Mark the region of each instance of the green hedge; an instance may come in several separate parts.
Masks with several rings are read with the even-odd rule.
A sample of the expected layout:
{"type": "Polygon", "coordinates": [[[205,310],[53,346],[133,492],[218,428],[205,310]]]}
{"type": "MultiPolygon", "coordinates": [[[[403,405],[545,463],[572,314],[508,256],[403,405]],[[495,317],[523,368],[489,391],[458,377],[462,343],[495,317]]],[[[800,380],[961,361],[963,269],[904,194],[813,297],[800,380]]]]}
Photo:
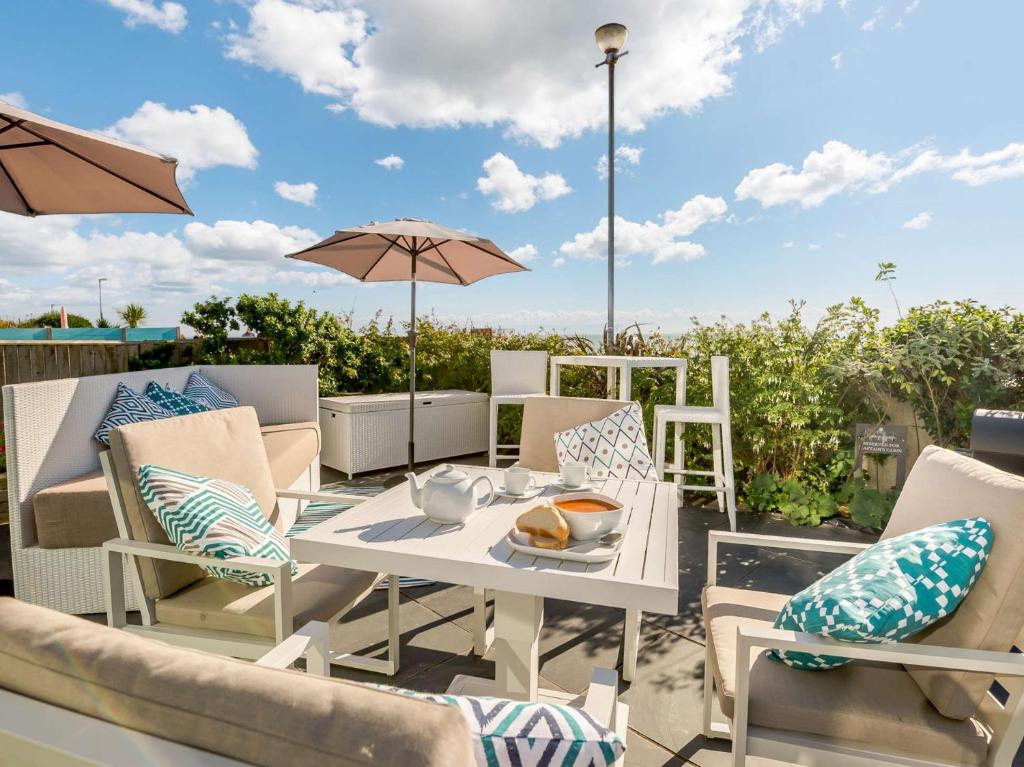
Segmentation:
{"type": "MultiPolygon", "coordinates": [[[[1007,309],[991,309],[970,301],[937,303],[912,309],[896,325],[880,327],[877,310],[855,298],[828,308],[815,323],[807,322],[804,304],[794,302],[782,318],[765,314],[750,323],[696,323],[679,338],[647,333],[634,326],[619,336],[618,347],[633,355],[684,356],[688,359],[687,401],[693,404],[710,404],[710,356],[720,353],[729,357],[736,482],[745,486],[748,508],[782,510],[794,523],[813,524],[838,510],[858,513],[862,524],[883,525],[893,498],[865,494],[866,488],[852,481],[852,432],[855,422],[880,423],[887,419],[886,404],[894,398],[911,404],[920,422],[940,445],[959,447],[967,445],[971,412],[977,407],[1024,408],[1024,317],[1007,309]]],[[[182,321],[202,336],[201,359],[212,362],[318,364],[321,393],[401,391],[408,388],[407,329],[379,316],[355,330],[343,318],[271,295],[242,295],[236,300],[214,297],[183,314],[182,321]],[[229,349],[228,332],[246,327],[270,341],[270,350],[229,349]]],[[[471,329],[425,316],[419,320],[417,387],[488,391],[490,349],[538,349],[554,354],[582,354],[596,351],[588,338],[541,331],[528,333],[471,329]]],[[[649,431],[654,404],[674,399],[674,371],[641,369],[634,372],[633,395],[643,406],[649,431]]],[[[573,396],[604,396],[604,372],[590,368],[569,368],[562,373],[562,393],[573,396]]],[[[710,466],[710,437],[706,430],[691,427],[687,435],[688,457],[710,466]]],[[[518,440],[518,414],[507,407],[500,422],[500,442],[518,440]]]]}

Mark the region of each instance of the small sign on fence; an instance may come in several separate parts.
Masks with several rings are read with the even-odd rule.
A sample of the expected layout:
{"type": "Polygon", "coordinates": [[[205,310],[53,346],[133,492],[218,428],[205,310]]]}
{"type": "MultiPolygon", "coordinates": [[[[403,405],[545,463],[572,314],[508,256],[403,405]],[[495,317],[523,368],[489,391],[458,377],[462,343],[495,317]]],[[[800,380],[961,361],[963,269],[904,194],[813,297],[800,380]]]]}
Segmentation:
{"type": "Polygon", "coordinates": [[[896,476],[896,486],[901,489],[906,478],[907,460],[908,430],[906,426],[889,424],[882,425],[856,424],[855,439],[855,472],[859,474],[863,468],[863,455],[895,456],[897,461],[896,476]]]}

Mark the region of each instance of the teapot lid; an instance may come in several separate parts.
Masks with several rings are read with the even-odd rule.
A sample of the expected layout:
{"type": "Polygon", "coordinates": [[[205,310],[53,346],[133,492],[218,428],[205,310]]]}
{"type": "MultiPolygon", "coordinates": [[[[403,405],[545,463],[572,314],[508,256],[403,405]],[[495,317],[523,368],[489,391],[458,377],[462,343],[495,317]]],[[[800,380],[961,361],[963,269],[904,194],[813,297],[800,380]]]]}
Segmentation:
{"type": "Polygon", "coordinates": [[[468,478],[468,474],[456,468],[452,465],[446,464],[432,476],[432,479],[437,479],[446,482],[457,482],[468,478]]]}

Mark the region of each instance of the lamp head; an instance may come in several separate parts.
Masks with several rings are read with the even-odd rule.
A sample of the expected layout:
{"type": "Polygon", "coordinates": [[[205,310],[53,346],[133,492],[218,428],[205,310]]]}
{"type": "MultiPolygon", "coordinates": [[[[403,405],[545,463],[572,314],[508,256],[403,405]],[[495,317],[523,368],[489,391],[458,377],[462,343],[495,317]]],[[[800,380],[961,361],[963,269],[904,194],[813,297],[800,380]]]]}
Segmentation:
{"type": "Polygon", "coordinates": [[[627,29],[625,25],[618,23],[609,23],[601,26],[595,31],[595,37],[598,47],[604,55],[614,54],[624,49],[627,38],[627,29]]]}

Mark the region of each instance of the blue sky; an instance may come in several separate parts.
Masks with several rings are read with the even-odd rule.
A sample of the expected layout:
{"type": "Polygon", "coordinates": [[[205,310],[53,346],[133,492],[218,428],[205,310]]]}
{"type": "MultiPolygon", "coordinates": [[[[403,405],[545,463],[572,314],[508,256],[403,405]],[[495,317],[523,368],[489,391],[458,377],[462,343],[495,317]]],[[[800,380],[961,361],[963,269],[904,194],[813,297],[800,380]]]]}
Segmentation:
{"type": "Polygon", "coordinates": [[[406,285],[356,285],[334,273],[284,262],[280,256],[344,227],[406,215],[473,231],[529,258],[530,273],[497,277],[466,288],[430,285],[420,292],[423,311],[478,325],[598,332],[603,322],[605,182],[595,169],[605,149],[605,79],[591,30],[611,19],[630,27],[629,53],[618,69],[621,160],[617,177],[618,325],[637,319],[670,333],[683,329],[691,315],[746,320],[763,311],[782,312],[790,298],[806,300],[812,319],[828,304],[859,294],[894,317],[887,292],[872,280],[879,260],[898,263],[897,291],[904,305],[966,297],[1019,307],[1024,266],[1024,106],[1019,95],[1021,3],[851,0],[697,0],[660,4],[597,2],[533,3],[460,0],[253,0],[7,0],[0,97],[80,127],[101,130],[179,157],[185,193],[197,216],[18,217],[0,212],[0,316],[26,316],[53,303],[96,317],[95,279],[106,276],[105,307],[140,301],[154,323],[176,324],[182,309],[211,294],[276,291],[330,310],[355,312],[358,323],[378,309],[405,318],[409,294],[406,285]]]}

